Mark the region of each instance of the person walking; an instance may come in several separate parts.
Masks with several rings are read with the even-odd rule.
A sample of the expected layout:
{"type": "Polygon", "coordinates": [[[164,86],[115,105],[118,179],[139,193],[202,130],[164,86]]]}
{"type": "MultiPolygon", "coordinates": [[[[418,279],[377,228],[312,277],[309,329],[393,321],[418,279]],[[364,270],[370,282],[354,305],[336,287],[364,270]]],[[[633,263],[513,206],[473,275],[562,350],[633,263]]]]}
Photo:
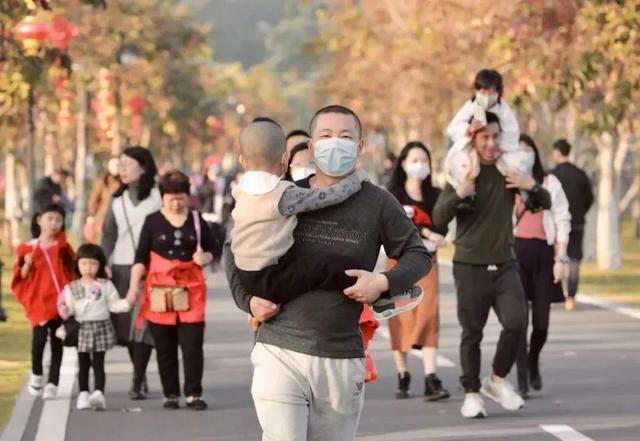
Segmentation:
{"type": "Polygon", "coordinates": [[[583,258],[583,246],[585,222],[585,216],[593,204],[594,198],[591,181],[585,172],[570,161],[570,154],[572,147],[566,139],[559,139],[553,143],[553,156],[556,166],[550,173],[559,179],[568,200],[571,217],[571,230],[567,252],[569,258],[568,295],[565,304],[565,309],[571,312],[575,307],[575,299],[578,289],[581,262],[583,258]]]}
{"type": "Polygon", "coordinates": [[[547,174],[543,168],[538,149],[533,139],[525,134],[520,134],[521,148],[531,150],[535,156],[535,160],[532,174],[537,183],[547,190],[551,197],[551,209],[533,212],[527,210],[519,194],[516,196],[515,250],[519,266],[520,277],[525,293],[525,304],[527,308],[527,321],[531,310],[532,331],[528,346],[526,331],[523,337],[516,361],[517,367],[518,389],[523,398],[528,398],[529,385],[535,390],[541,390],[542,380],[539,367],[539,357],[548,335],[551,303],[561,302],[565,300],[561,283],[568,265],[567,248],[571,227],[571,216],[569,212],[569,204],[559,181],[555,176],[547,174]]]}
{"type": "MultiPolygon", "coordinates": [[[[386,191],[364,181],[361,190],[340,204],[298,215],[298,225],[294,231],[294,248],[299,255],[311,257],[319,253],[338,253],[360,261],[363,269],[348,271],[347,275],[358,279],[355,285],[343,291],[313,289],[280,306],[247,292],[240,282],[230,245],[226,245],[223,255],[226,273],[236,305],[245,312],[249,312],[261,322],[251,356],[253,366],[252,395],[263,434],[262,441],[347,441],[355,439],[364,400],[365,366],[364,344],[359,322],[364,303],[372,303],[388,290],[392,296],[406,291],[430,270],[430,256],[413,225],[398,202],[386,191]],[[381,246],[398,262],[395,267],[383,273],[369,272],[375,267],[381,246]]],[[[310,188],[328,187],[352,173],[364,145],[362,126],[356,114],[345,106],[331,105],[318,110],[312,118],[310,125],[312,140],[310,147],[318,170],[314,176],[298,182],[298,186],[310,188]]]]}
{"type": "Polygon", "coordinates": [[[128,297],[136,297],[140,291],[142,278],[147,273],[141,300],[142,305],[136,319],[136,327],[140,328],[147,322],[155,344],[159,372],[163,390],[165,409],[178,409],[180,393],[178,347],[182,350],[184,373],[184,392],[187,408],[195,410],[206,410],[207,404],[202,397],[202,378],[204,366],[203,350],[207,291],[202,268],[212,262],[216,243],[213,233],[200,213],[196,211],[190,212],[187,207],[190,190],[189,178],[182,172],[170,171],[161,178],[159,188],[162,198],[162,208],[145,219],[131,275],[128,297]]]}
{"type": "Polygon", "coordinates": [[[445,228],[454,217],[457,221],[453,272],[457,293],[457,312],[462,331],[460,350],[462,373],[460,380],[465,391],[465,399],[460,413],[466,418],[487,417],[487,412],[479,392],[500,404],[505,409],[513,411],[523,408],[524,402],[506,379],[514,363],[525,328],[525,306],[524,295],[513,248],[513,214],[516,190],[525,190],[528,197],[545,209],[549,209],[551,205],[550,195],[528,174],[507,170],[504,177],[495,166],[500,155],[500,121],[494,113],[486,112],[487,125],[475,131],[470,142],[480,161],[480,172],[474,182],[470,174],[459,182],[456,189],[448,183],[434,207],[434,224],[439,228],[445,228]],[[493,373],[480,382],[480,346],[489,312],[493,308],[502,327],[493,362],[493,373]],[[457,211],[460,201],[475,194],[477,203],[475,212],[457,211]]]}
{"type": "MultiPolygon", "coordinates": [[[[437,351],[439,332],[439,270],[436,254],[437,247],[445,244],[446,230],[440,230],[434,227],[432,219],[433,209],[441,191],[432,185],[431,170],[431,154],[425,145],[417,140],[406,144],[400,154],[391,173],[388,189],[404,207],[408,215],[416,226],[427,247],[433,254],[431,271],[417,283],[425,293],[422,303],[412,310],[391,318],[388,323],[390,335],[391,346],[398,375],[398,389],[395,397],[401,399],[409,397],[411,376],[407,369],[407,354],[412,349],[422,349],[424,376],[424,399],[428,401],[436,401],[448,398],[450,394],[443,386],[436,372],[437,351]]],[[[388,266],[390,268],[396,263],[390,260],[388,266]]]]}
{"type": "Polygon", "coordinates": [[[83,231],[84,239],[89,242],[94,243],[100,238],[102,231],[101,231],[105,216],[110,204],[112,195],[120,188],[121,183],[118,174],[118,170],[119,158],[115,157],[108,161],[107,169],[95,183],[91,190],[88,200],[87,213],[88,214],[83,231]]]}
{"type": "MultiPolygon", "coordinates": [[[[143,223],[148,215],[161,209],[161,195],[155,184],[157,169],[154,159],[150,151],[143,147],[135,146],[126,148],[120,156],[119,173],[122,184],[113,196],[104,220],[101,246],[110,265],[112,280],[121,298],[125,298],[129,289],[131,274],[131,268],[134,262],[143,223]]],[[[112,315],[117,344],[127,347],[134,371],[129,394],[132,400],[144,400],[148,389],[146,381],[146,370],[153,347],[153,340],[146,326],[139,328],[133,327],[133,321],[140,308],[139,301],[131,312],[112,315]]]]}

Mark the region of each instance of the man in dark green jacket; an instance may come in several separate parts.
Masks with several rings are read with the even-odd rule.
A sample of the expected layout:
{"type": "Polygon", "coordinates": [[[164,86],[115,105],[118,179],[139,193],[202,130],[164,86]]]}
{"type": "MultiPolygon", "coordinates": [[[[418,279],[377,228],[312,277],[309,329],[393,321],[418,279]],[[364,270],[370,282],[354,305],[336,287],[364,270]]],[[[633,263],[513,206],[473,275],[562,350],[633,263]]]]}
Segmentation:
{"type": "Polygon", "coordinates": [[[462,370],[461,382],[466,392],[465,401],[461,409],[462,416],[469,418],[483,417],[487,415],[480,392],[497,402],[507,410],[518,410],[525,404],[506,379],[515,359],[522,334],[525,330],[525,300],[513,249],[513,212],[516,189],[525,190],[534,203],[545,209],[551,208],[550,194],[537,184],[532,177],[510,170],[503,176],[495,166],[500,154],[500,126],[498,116],[487,111],[487,125],[474,133],[471,143],[477,154],[481,165],[480,173],[475,180],[465,179],[454,189],[449,183],[443,191],[434,209],[434,223],[440,227],[444,227],[455,218],[457,223],[453,272],[457,290],[458,318],[462,328],[460,355],[462,370]],[[503,328],[493,362],[493,373],[480,383],[480,346],[489,311],[493,307],[503,328]],[[457,212],[460,200],[475,194],[476,203],[474,212],[457,212]]]}

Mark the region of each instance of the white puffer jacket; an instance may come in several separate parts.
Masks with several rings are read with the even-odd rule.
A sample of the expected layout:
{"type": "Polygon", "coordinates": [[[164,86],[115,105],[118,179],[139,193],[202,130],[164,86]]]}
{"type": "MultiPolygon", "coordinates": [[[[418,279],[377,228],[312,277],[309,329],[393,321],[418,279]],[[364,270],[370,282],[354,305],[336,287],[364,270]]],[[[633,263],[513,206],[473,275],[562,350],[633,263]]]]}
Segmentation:
{"type": "MultiPolygon", "coordinates": [[[[543,187],[550,193],[552,205],[550,209],[543,212],[543,226],[546,236],[547,243],[553,246],[556,242],[561,243],[568,244],[571,227],[571,215],[569,211],[569,204],[567,198],[560,182],[554,175],[549,174],[544,178],[543,187]]],[[[516,224],[515,209],[514,211],[514,227],[516,224]]]]}

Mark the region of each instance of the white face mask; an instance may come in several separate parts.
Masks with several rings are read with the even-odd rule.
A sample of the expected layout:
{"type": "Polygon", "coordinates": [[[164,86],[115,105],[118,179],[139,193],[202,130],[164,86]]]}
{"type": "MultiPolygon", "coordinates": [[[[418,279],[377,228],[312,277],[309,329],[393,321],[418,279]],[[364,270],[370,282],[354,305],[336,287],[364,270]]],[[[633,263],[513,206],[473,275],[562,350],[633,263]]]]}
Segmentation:
{"type": "Polygon", "coordinates": [[[423,180],[430,175],[431,171],[428,163],[417,162],[415,163],[405,163],[403,168],[407,175],[408,176],[419,180],[423,180]]]}
{"type": "Polygon", "coordinates": [[[311,175],[316,173],[316,168],[311,165],[307,166],[292,166],[290,170],[291,177],[294,182],[302,180],[306,178],[311,175]]]}
{"type": "Polygon", "coordinates": [[[358,144],[352,140],[334,137],[319,140],[314,143],[314,161],[319,169],[327,175],[333,177],[338,177],[343,176],[355,168],[358,151],[358,144]]]}
{"type": "Polygon", "coordinates": [[[483,109],[487,110],[492,107],[497,103],[498,99],[498,95],[499,94],[495,93],[487,95],[479,91],[477,91],[475,95],[475,100],[483,109]]]}

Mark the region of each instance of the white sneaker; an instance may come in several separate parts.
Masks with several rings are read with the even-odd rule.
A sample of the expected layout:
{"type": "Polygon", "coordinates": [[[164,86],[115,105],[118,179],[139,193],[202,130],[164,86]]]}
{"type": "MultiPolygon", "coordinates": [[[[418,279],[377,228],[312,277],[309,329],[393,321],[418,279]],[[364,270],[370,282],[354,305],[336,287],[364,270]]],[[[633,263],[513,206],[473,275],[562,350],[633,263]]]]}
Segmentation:
{"type": "Polygon", "coordinates": [[[91,408],[90,399],[89,393],[87,391],[83,391],[78,394],[78,395],[76,403],[76,409],[79,410],[86,410],[91,408]]]}
{"type": "Polygon", "coordinates": [[[42,375],[39,375],[31,374],[30,377],[28,388],[29,393],[33,396],[39,396],[42,391],[42,375]]]}
{"type": "Polygon", "coordinates": [[[98,390],[95,390],[91,395],[89,399],[89,402],[91,406],[94,410],[105,410],[106,408],[106,401],[104,396],[102,392],[98,390]]]}
{"type": "Polygon", "coordinates": [[[524,406],[524,399],[514,391],[513,387],[506,379],[499,383],[494,381],[493,380],[491,375],[482,381],[481,393],[500,404],[504,409],[512,411],[518,410],[524,406]]]}
{"type": "Polygon", "coordinates": [[[487,413],[484,406],[484,401],[481,396],[477,393],[467,393],[462,407],[461,408],[461,413],[463,417],[468,418],[487,418],[487,413]]]}
{"type": "Polygon", "coordinates": [[[57,398],[57,391],[58,387],[52,383],[48,383],[44,388],[43,396],[43,400],[52,400],[57,398]]]}

